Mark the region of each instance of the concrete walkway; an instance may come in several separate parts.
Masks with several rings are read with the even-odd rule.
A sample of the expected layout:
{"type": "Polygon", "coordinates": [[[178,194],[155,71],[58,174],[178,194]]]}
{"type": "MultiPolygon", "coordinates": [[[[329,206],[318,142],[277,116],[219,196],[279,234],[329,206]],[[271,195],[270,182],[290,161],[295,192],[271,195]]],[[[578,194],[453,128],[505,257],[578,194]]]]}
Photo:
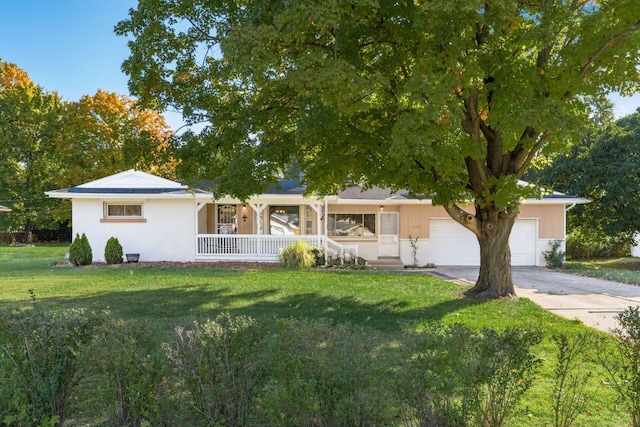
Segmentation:
{"type": "MultiPolygon", "coordinates": [[[[517,295],[528,298],[542,307],[556,314],[571,319],[578,319],[587,325],[606,332],[618,326],[614,316],[631,305],[640,305],[640,286],[625,284],[553,271],[543,267],[512,267],[512,276],[517,295]]],[[[443,277],[473,285],[478,277],[478,267],[439,267],[434,269],[420,270],[443,277]]]]}

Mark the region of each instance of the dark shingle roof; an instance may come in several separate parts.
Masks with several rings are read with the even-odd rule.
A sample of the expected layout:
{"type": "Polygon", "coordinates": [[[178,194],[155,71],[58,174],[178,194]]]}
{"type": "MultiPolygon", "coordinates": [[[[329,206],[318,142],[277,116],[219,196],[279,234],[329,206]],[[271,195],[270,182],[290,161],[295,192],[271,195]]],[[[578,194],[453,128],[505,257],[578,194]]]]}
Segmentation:
{"type": "Polygon", "coordinates": [[[275,184],[270,185],[267,190],[267,194],[278,194],[285,195],[283,194],[297,195],[303,195],[306,189],[299,180],[283,180],[275,184]]]}
{"type": "Polygon", "coordinates": [[[73,187],[68,189],[68,193],[85,194],[157,194],[177,192],[183,191],[185,190],[174,188],[93,188],[73,187]]]}

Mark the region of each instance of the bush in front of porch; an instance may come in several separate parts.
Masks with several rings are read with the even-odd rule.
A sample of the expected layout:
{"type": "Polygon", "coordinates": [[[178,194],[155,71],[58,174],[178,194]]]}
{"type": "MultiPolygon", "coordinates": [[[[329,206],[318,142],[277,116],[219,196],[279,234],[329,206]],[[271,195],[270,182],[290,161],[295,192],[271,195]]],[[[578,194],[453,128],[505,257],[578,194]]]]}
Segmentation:
{"type": "Polygon", "coordinates": [[[283,249],[280,255],[281,264],[286,268],[291,269],[310,268],[316,265],[316,256],[314,253],[314,249],[310,244],[303,240],[299,240],[283,249]]]}

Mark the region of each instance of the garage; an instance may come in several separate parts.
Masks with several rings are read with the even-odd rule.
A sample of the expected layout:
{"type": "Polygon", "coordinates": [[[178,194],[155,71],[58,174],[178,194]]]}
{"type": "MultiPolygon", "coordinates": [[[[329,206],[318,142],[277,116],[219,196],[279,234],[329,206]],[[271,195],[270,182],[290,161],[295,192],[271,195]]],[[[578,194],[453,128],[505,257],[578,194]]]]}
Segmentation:
{"type": "MultiPolygon", "coordinates": [[[[430,223],[430,261],[438,266],[454,265],[459,266],[478,266],[480,262],[480,255],[478,242],[473,233],[451,219],[432,219],[430,223]]],[[[510,238],[511,257],[513,266],[535,266],[537,257],[537,220],[522,219],[515,222],[510,238]]]]}

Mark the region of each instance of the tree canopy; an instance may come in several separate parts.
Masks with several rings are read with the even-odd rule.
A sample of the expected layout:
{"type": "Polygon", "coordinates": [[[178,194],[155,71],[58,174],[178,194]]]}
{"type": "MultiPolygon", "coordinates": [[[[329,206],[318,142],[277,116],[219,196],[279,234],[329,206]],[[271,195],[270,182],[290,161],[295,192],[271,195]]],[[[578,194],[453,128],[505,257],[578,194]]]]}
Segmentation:
{"type": "Polygon", "coordinates": [[[66,104],[62,137],[57,141],[58,149],[64,159],[65,169],[56,182],[60,188],[76,185],[132,168],[143,170],[168,178],[175,177],[175,161],[171,155],[171,138],[172,132],[161,115],[152,110],[138,108],[135,102],[125,96],[98,90],[95,95],[85,95],[79,101],[66,104]]]}
{"type": "Polygon", "coordinates": [[[32,228],[57,229],[59,223],[71,220],[71,210],[68,202],[47,198],[43,192],[54,189],[73,186],[132,168],[143,170],[169,178],[175,178],[176,159],[172,156],[171,132],[163,117],[155,111],[139,107],[134,101],[124,96],[98,90],[94,96],[86,95],[76,102],[63,102],[56,92],[49,92],[30,80],[29,75],[16,65],[0,61],[0,200],[13,211],[0,216],[0,230],[14,232],[20,231],[28,242],[32,228]]]}
{"type": "Polygon", "coordinates": [[[568,153],[555,159],[552,166],[546,170],[543,176],[544,182],[553,184],[557,190],[582,195],[590,199],[591,203],[576,208],[569,220],[569,224],[584,237],[594,236],[600,240],[604,236],[616,236],[631,243],[634,235],[640,228],[640,148],[640,111],[615,121],[607,121],[592,129],[582,141],[574,146],[568,153]]]}
{"type": "Polygon", "coordinates": [[[535,188],[517,184],[537,154],[564,149],[583,132],[586,117],[585,96],[600,97],[613,90],[629,93],[639,90],[638,72],[640,11],[635,0],[487,1],[412,0],[408,1],[339,0],[299,2],[264,0],[248,2],[241,0],[141,0],[128,19],[117,25],[116,32],[130,37],[130,56],[122,66],[130,77],[130,91],[148,106],[180,109],[188,122],[206,121],[208,125],[200,132],[187,132],[182,136],[180,176],[190,179],[216,179],[216,192],[244,197],[263,190],[294,157],[304,172],[308,191],[331,192],[351,181],[432,194],[434,203],[443,204],[452,217],[477,235],[481,251],[481,275],[472,293],[494,296],[514,294],[510,276],[508,238],[521,198],[532,195],[535,188]],[[471,202],[476,212],[464,207],[471,202]]]}
{"type": "Polygon", "coordinates": [[[4,215],[0,219],[8,229],[22,228],[28,242],[33,227],[49,227],[54,226],[51,213],[57,202],[45,198],[44,191],[52,188],[54,178],[60,170],[60,160],[56,155],[54,142],[58,137],[62,114],[62,103],[56,92],[48,92],[31,81],[26,73],[13,64],[8,64],[0,61],[0,200],[12,207],[12,212],[4,215]]]}

